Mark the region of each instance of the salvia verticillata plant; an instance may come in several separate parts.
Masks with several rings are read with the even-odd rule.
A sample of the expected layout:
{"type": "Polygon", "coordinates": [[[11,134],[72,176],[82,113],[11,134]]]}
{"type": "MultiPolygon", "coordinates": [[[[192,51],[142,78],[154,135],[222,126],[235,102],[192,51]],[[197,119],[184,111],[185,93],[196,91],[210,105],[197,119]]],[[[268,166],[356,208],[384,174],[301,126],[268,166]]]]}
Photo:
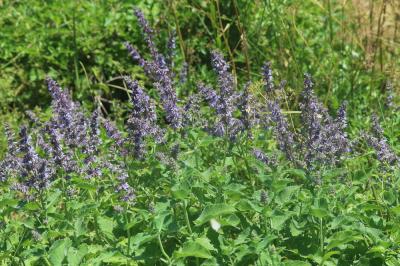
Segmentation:
{"type": "Polygon", "coordinates": [[[49,76],[45,79],[52,99],[51,110],[46,119],[32,111],[26,113],[28,124],[24,120],[15,131],[16,125],[4,125],[7,150],[0,163],[0,261],[5,265],[276,265],[395,265],[400,260],[398,184],[399,158],[396,151],[396,137],[380,124],[378,117],[373,115],[371,131],[356,137],[363,141],[353,141],[357,129],[347,115],[347,102],[343,102],[336,111],[326,107],[316,94],[314,82],[309,74],[304,75],[304,88],[292,88],[293,84],[279,83],[274,79],[271,63],[265,63],[261,70],[262,81],[242,82],[232,74],[228,63],[220,52],[211,52],[211,68],[216,74],[216,87],[210,81],[198,80],[197,92],[179,100],[177,89],[186,90],[187,65],[180,76],[174,74],[175,32],[168,37],[166,55],[161,54],[155,44],[155,33],[140,10],[134,9],[150,54],[143,57],[131,44],[125,43],[129,53],[142,68],[159,94],[153,99],[144,85],[134,78],[123,76],[123,81],[129,91],[130,100],[124,117],[118,117],[119,124],[105,116],[99,108],[89,111],[73,99],[70,93],[49,76]],[[298,101],[286,98],[287,92],[302,90],[298,101]],[[366,153],[364,141],[373,149],[366,153]]]}

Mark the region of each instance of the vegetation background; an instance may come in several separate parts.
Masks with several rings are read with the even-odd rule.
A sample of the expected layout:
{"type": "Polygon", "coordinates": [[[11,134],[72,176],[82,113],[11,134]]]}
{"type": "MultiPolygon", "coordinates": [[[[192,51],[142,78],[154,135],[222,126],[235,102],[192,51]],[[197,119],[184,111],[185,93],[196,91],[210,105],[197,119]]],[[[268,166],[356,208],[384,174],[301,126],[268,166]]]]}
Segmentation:
{"type": "MultiPolygon", "coordinates": [[[[183,98],[197,90],[196,85],[199,80],[212,83],[215,78],[210,61],[210,52],[215,49],[223,51],[241,88],[249,80],[262,80],[260,68],[265,61],[271,61],[276,80],[286,80],[288,97],[293,105],[288,107],[295,112],[299,95],[303,88],[303,76],[305,72],[311,73],[316,84],[315,90],[322,102],[332,110],[337,110],[343,100],[348,100],[349,134],[354,137],[370,124],[370,113],[376,112],[381,117],[386,133],[395,151],[399,152],[400,114],[386,108],[384,103],[387,96],[386,85],[389,81],[393,84],[395,96],[399,94],[400,57],[400,1],[394,0],[168,0],[95,0],[53,1],[35,0],[24,1],[10,0],[0,0],[0,119],[16,129],[21,122],[27,120],[25,110],[33,110],[43,118],[50,117],[50,100],[44,78],[49,75],[71,91],[73,98],[89,109],[100,107],[105,115],[120,123],[126,119],[126,108],[129,96],[122,77],[128,74],[144,83],[150,94],[155,94],[141,68],[135,64],[127,54],[123,42],[127,40],[143,51],[146,46],[132,10],[133,5],[139,7],[155,29],[160,50],[166,53],[168,36],[175,32],[177,39],[177,69],[187,62],[189,67],[188,84],[177,93],[183,98]]],[[[374,250],[366,255],[371,265],[396,265],[400,232],[394,227],[381,226],[386,235],[373,243],[374,250]]],[[[394,224],[399,218],[398,200],[386,194],[382,185],[381,198],[369,194],[380,208],[379,213],[393,212],[394,224]]],[[[346,166],[350,169],[359,163],[366,166],[368,174],[380,176],[381,169],[374,163],[364,161],[364,154],[346,166]]],[[[322,226],[322,220],[333,218],[333,214],[317,213],[321,210],[316,208],[313,227],[322,226]]],[[[335,253],[337,246],[355,242],[358,236],[348,239],[337,235],[340,244],[330,246],[335,253]]],[[[309,261],[324,263],[337,253],[330,254],[326,259],[307,257],[309,261]]],[[[353,174],[360,187],[366,179],[358,172],[353,174]]],[[[0,154],[6,150],[6,138],[1,134],[0,154]]],[[[307,259],[302,255],[293,249],[288,252],[298,259],[307,259]]],[[[365,211],[365,217],[376,207],[371,205],[365,211]]],[[[273,228],[279,232],[285,221],[273,228]]],[[[365,260],[360,259],[359,265],[367,265],[365,260]]],[[[399,191],[394,188],[389,192],[395,194],[399,191]]],[[[398,170],[392,176],[399,178],[398,170]]],[[[199,263],[197,259],[185,262],[199,263]]],[[[382,220],[389,219],[382,213],[382,220]]],[[[352,208],[348,202],[345,208],[352,208]]],[[[173,247],[166,252],[173,253],[173,247]]],[[[364,192],[358,191],[360,198],[364,192]]]]}
{"type": "Polygon", "coordinates": [[[382,91],[384,81],[389,79],[396,84],[400,66],[397,58],[399,51],[399,3],[393,0],[343,1],[323,0],[241,1],[237,0],[221,1],[217,0],[201,1],[58,1],[2,1],[0,12],[1,39],[0,48],[0,100],[3,113],[25,108],[48,107],[49,99],[43,81],[46,74],[57,77],[59,81],[74,92],[74,97],[79,100],[93,99],[100,100],[126,99],[124,94],[115,87],[121,85],[120,74],[133,73],[140,75],[138,67],[131,63],[122,44],[126,39],[142,48],[144,44],[131,10],[133,5],[141,7],[156,29],[160,42],[166,41],[169,32],[177,31],[179,48],[178,61],[189,63],[192,80],[203,77],[207,79],[210,63],[209,51],[216,48],[225,52],[239,80],[244,81],[253,78],[260,78],[259,68],[265,60],[271,61],[276,74],[288,81],[289,89],[300,90],[304,72],[312,73],[318,85],[318,92],[326,102],[336,107],[341,99],[365,98],[369,99],[382,91]]]}

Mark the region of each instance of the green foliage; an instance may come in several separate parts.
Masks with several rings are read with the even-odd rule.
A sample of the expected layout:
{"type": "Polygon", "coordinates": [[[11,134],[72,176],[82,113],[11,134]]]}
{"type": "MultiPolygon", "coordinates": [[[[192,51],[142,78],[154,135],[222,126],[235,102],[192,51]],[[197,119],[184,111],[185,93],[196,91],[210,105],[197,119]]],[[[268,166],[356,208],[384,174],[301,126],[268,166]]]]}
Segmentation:
{"type": "MultiPolygon", "coordinates": [[[[99,179],[85,179],[79,176],[54,181],[51,187],[32,200],[11,189],[14,179],[0,182],[0,262],[5,265],[324,265],[397,265],[400,260],[400,207],[399,200],[400,170],[382,165],[364,145],[356,145],[356,152],[335,169],[322,169],[316,173],[294,168],[282,159],[277,167],[267,166],[254,158],[251,147],[262,147],[273,157],[276,144],[270,133],[255,129],[253,139],[244,134],[227,146],[227,139],[212,137],[199,128],[190,128],[182,135],[169,132],[169,143],[179,143],[181,150],[178,157],[172,164],[158,159],[157,152],[165,152],[169,148],[150,142],[151,150],[144,161],[127,161],[129,180],[137,195],[135,205],[129,205],[121,201],[115,191],[116,178],[106,172],[99,179]],[[266,202],[261,200],[262,192],[267,192],[266,202]]],[[[143,41],[131,11],[132,5],[140,5],[156,26],[160,46],[165,44],[165,38],[172,29],[178,29],[178,63],[190,62],[190,83],[179,88],[183,97],[195,89],[195,80],[215,81],[214,76],[207,67],[210,50],[217,48],[226,52],[238,80],[259,79],[260,67],[264,60],[271,60],[277,79],[288,78],[288,96],[295,104],[295,93],[302,88],[302,72],[309,71],[315,75],[322,99],[335,109],[343,98],[350,100],[349,135],[357,142],[363,143],[360,133],[369,122],[365,113],[367,108],[377,110],[384,118],[383,125],[391,146],[398,154],[400,117],[396,109],[385,110],[380,91],[382,83],[387,77],[380,71],[366,68],[363,62],[368,55],[359,45],[340,35],[347,12],[334,1],[226,1],[32,1],[26,2],[0,1],[0,25],[2,29],[0,47],[0,104],[4,113],[0,120],[10,123],[13,129],[26,120],[17,110],[41,106],[35,111],[44,119],[49,117],[47,94],[43,82],[45,75],[59,76],[59,81],[72,89],[73,97],[88,105],[102,106],[120,121],[125,119],[125,105],[113,104],[115,99],[127,100],[120,74],[130,73],[141,80],[144,74],[129,58],[121,42],[128,40],[141,48],[143,41]],[[331,3],[333,8],[329,11],[326,3],[331,3]]],[[[102,131],[103,142],[100,153],[110,152],[110,141],[102,131]]],[[[261,96],[262,82],[255,82],[251,88],[252,93],[261,96]]],[[[1,133],[0,155],[5,153],[6,141],[1,133]]]]}

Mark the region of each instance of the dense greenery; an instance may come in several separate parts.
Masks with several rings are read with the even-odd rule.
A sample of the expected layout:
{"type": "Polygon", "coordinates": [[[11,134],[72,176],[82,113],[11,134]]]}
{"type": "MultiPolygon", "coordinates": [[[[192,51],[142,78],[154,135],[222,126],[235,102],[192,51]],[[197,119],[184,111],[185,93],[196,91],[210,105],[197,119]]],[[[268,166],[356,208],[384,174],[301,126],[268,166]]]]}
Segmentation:
{"type": "Polygon", "coordinates": [[[364,49],[371,40],[359,37],[362,27],[352,14],[357,1],[345,5],[335,1],[183,1],[34,1],[26,2],[0,1],[0,102],[4,132],[1,148],[0,185],[0,262],[5,265],[400,265],[400,223],[399,184],[400,180],[399,139],[400,118],[396,88],[396,62],[385,67],[398,53],[395,33],[392,46],[384,43],[386,36],[380,31],[373,50],[364,49]],[[138,11],[133,12],[132,7],[139,7],[155,30],[152,34],[138,11]]]}

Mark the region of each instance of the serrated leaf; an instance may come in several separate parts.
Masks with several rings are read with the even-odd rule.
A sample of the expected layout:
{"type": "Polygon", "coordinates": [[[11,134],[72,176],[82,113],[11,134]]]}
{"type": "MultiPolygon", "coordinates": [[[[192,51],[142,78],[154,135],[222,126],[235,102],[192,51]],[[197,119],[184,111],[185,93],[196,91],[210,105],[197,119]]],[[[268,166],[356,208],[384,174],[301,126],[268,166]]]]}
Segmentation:
{"type": "Polygon", "coordinates": [[[225,217],[224,217],[220,219],[221,225],[226,226],[231,226],[236,227],[240,222],[240,220],[238,216],[234,214],[232,214],[225,217]]]}
{"type": "Polygon", "coordinates": [[[183,200],[189,197],[190,193],[190,190],[188,186],[183,184],[175,184],[171,189],[173,196],[177,199],[183,200]]]}
{"type": "Polygon", "coordinates": [[[212,251],[216,251],[216,250],[207,237],[203,236],[203,237],[198,238],[194,241],[199,244],[208,250],[212,251]]]}
{"type": "Polygon", "coordinates": [[[75,185],[77,187],[83,189],[92,191],[96,191],[97,190],[97,186],[88,182],[88,181],[81,179],[77,178],[72,179],[72,181],[75,185]]]}
{"type": "Polygon", "coordinates": [[[27,210],[34,211],[40,209],[40,207],[38,203],[34,202],[30,202],[24,205],[24,209],[27,210]]]}
{"type": "Polygon", "coordinates": [[[285,214],[283,215],[273,215],[271,218],[271,227],[276,230],[281,230],[285,223],[290,217],[290,215],[285,214]]]}
{"type": "Polygon", "coordinates": [[[78,217],[74,223],[74,227],[76,236],[78,236],[78,237],[86,233],[87,229],[86,228],[86,224],[84,223],[84,219],[82,217],[78,217]]]}
{"type": "Polygon", "coordinates": [[[68,263],[69,266],[79,266],[83,258],[87,253],[88,251],[88,246],[85,244],[81,244],[83,245],[80,245],[79,249],[75,249],[74,247],[70,247],[68,251],[68,255],[67,259],[68,263]]]}
{"type": "Polygon", "coordinates": [[[175,252],[175,256],[176,258],[189,257],[195,257],[207,259],[212,258],[210,251],[202,245],[196,242],[190,241],[183,244],[182,248],[175,252]]]}
{"type": "Polygon", "coordinates": [[[110,239],[114,239],[113,230],[115,226],[115,223],[112,218],[110,218],[106,216],[98,216],[97,219],[97,223],[101,231],[106,237],[110,239]]]}
{"type": "Polygon", "coordinates": [[[213,218],[217,218],[218,216],[230,214],[234,213],[236,210],[233,206],[226,204],[223,203],[219,204],[215,204],[207,206],[205,208],[201,214],[195,221],[194,223],[197,225],[201,225],[209,221],[213,218]]]}
{"type": "Polygon", "coordinates": [[[277,197],[276,200],[277,202],[281,204],[285,204],[292,201],[291,200],[291,199],[294,193],[298,190],[299,190],[299,186],[288,186],[283,189],[283,190],[279,192],[277,197]]]}
{"type": "Polygon", "coordinates": [[[362,240],[363,238],[362,236],[357,234],[357,233],[350,231],[342,231],[336,233],[328,239],[328,244],[326,248],[326,250],[330,250],[332,249],[340,246],[353,241],[362,240]]]}
{"type": "Polygon", "coordinates": [[[15,199],[4,199],[0,200],[0,208],[6,207],[8,206],[12,207],[16,207],[17,206],[19,201],[15,199]]]}
{"type": "Polygon", "coordinates": [[[318,218],[322,218],[321,219],[329,215],[328,211],[326,209],[320,208],[312,208],[310,211],[311,215],[312,215],[318,218]]]}
{"type": "Polygon", "coordinates": [[[54,266],[61,266],[64,259],[67,254],[67,252],[72,243],[72,242],[69,238],[65,238],[56,241],[53,243],[49,250],[49,260],[52,264],[54,266]]]}
{"type": "Polygon", "coordinates": [[[47,209],[54,205],[62,193],[60,190],[57,190],[50,194],[50,195],[47,200],[47,204],[46,207],[47,209]]]}

